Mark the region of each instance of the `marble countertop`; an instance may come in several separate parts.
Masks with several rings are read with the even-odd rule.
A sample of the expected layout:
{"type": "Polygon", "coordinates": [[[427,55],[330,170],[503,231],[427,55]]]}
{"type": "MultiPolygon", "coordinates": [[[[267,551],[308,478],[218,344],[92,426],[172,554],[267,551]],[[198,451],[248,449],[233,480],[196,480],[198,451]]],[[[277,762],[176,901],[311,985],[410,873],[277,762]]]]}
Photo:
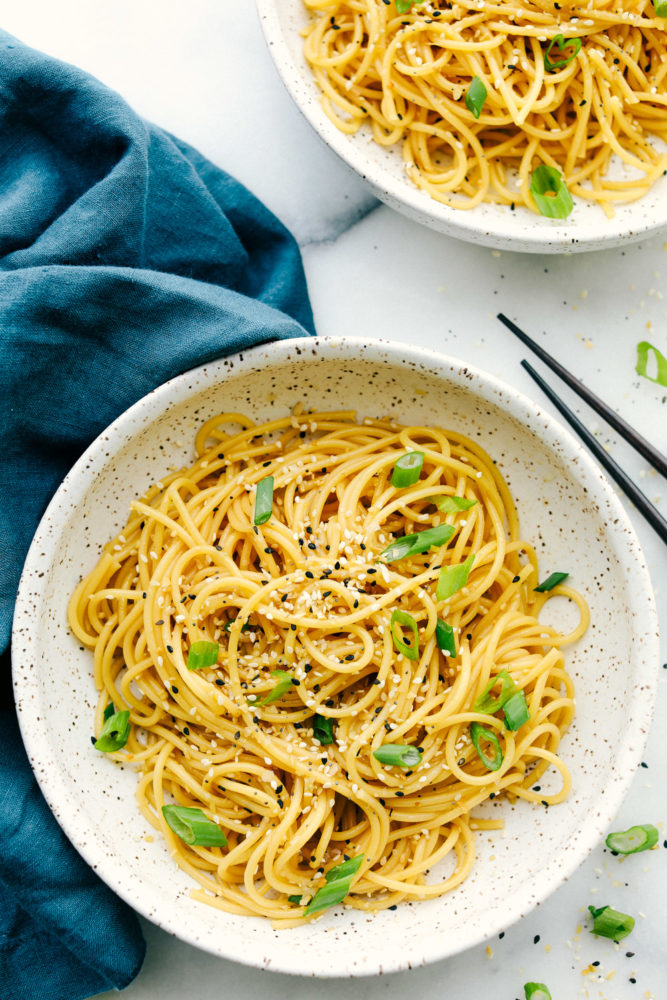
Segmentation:
{"type": "MultiPolygon", "coordinates": [[[[667,353],[667,304],[662,291],[667,269],[667,234],[624,248],[566,257],[521,255],[462,243],[419,227],[376,201],[367,186],[322,145],[292,105],[271,63],[252,0],[120,0],[92,3],[88,0],[5,0],[2,26],[28,43],[89,70],[117,90],[141,113],[186,140],[249,187],[291,228],[301,246],[319,334],[375,336],[414,343],[455,356],[493,373],[534,399],[538,391],[518,363],[526,353],[496,319],[499,310],[512,317],[661,449],[667,445],[667,390],[635,375],[636,344],[647,338],[667,353]]],[[[662,824],[659,849],[621,861],[598,848],[567,884],[487,949],[484,944],[448,961],[387,977],[350,981],[319,981],[316,988],[321,1000],[397,1000],[409,992],[423,1000],[480,995],[498,1000],[519,1000],[526,980],[547,982],[555,1000],[662,1000],[667,994],[667,785],[667,743],[661,733],[667,718],[667,669],[661,669],[655,720],[642,765],[612,829],[643,822],[662,824]],[[618,947],[581,929],[587,904],[608,902],[638,918],[635,932],[618,947]]],[[[144,921],[149,950],[143,970],[123,995],[129,1000],[180,1000],[184,996],[304,1000],[313,996],[313,981],[254,970],[198,952],[144,921]]],[[[666,483],[564,388],[562,394],[653,501],[667,514],[666,483]]],[[[645,552],[661,615],[662,635],[667,624],[667,549],[625,500],[645,552]]]]}

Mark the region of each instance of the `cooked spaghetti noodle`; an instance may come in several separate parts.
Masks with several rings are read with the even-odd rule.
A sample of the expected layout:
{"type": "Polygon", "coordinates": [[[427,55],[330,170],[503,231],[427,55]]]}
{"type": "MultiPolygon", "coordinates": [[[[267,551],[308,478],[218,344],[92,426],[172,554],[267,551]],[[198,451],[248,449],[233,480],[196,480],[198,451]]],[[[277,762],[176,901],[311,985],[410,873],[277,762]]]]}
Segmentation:
{"type": "Polygon", "coordinates": [[[128,743],[109,756],[139,767],[138,803],[147,821],[164,837],[177,864],[199,884],[194,896],[229,912],[267,916],[282,928],[310,919],[305,909],[328,873],[346,858],[363,858],[346,895],[347,905],[370,911],[441,895],[463,882],[475,862],[475,831],[499,828],[502,820],[474,817],[475,807],[501,795],[554,805],[567,797],[571,780],[557,747],[574,714],[573,688],[560,648],[582,636],[589,618],[584,599],[565,585],[537,594],[537,564],[533,547],[521,538],[514,504],[498,469],[480,446],[458,433],[370,418],[357,423],[353,412],[307,412],[257,425],[241,414],[222,414],[205,423],[196,436],[196,461],[190,468],[168,474],[133,504],[127,526],[107,546],[96,568],[77,588],[70,601],[70,625],[79,640],[94,651],[94,680],[100,692],[94,725],[99,735],[107,713],[122,708],[131,714],[128,743]],[[226,846],[189,845],[172,831],[161,809],[168,802],[200,812],[228,838],[226,846]],[[579,609],[580,624],[567,636],[537,620],[545,601],[555,592],[569,597],[579,609]],[[525,704],[527,715],[515,730],[491,704],[481,709],[479,699],[497,697],[506,680],[525,704]],[[412,766],[380,762],[387,746],[412,748],[412,766]],[[558,778],[555,792],[532,789],[550,767],[558,778]],[[192,662],[193,647],[215,650],[210,664],[192,662]],[[398,479],[395,470],[423,455],[422,467],[398,479]],[[430,529],[434,544],[416,546],[408,537],[430,529]],[[451,647],[445,654],[437,629],[445,627],[451,647]]]}
{"type": "Polygon", "coordinates": [[[536,209],[530,190],[532,172],[541,164],[560,170],[572,195],[596,202],[611,216],[614,202],[629,202],[642,197],[667,167],[667,157],[656,148],[655,139],[667,139],[667,20],[656,16],[653,0],[586,0],[556,4],[542,0],[418,0],[402,14],[394,0],[303,0],[312,17],[305,33],[305,56],[322,91],[323,110],[342,132],[353,134],[368,122],[375,141],[384,146],[402,142],[404,169],[414,183],[438,201],[455,208],[470,209],[484,201],[536,209]],[[478,118],[466,104],[466,93],[476,77],[487,91],[478,118]],[[626,173],[610,169],[614,157],[626,173]]]}

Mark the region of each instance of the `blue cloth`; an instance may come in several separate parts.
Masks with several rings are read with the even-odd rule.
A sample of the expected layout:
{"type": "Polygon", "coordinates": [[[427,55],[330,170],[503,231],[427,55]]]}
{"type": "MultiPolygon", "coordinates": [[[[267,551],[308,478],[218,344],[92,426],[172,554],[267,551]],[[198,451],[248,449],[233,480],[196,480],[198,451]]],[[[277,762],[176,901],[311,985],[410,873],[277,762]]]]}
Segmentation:
{"type": "MultiPolygon", "coordinates": [[[[314,332],[299,250],[288,232],[248,191],[188,146],[138,117],[119,96],[81,71],[38,53],[0,30],[0,449],[4,495],[0,510],[0,651],[7,648],[18,578],[32,536],[48,500],[77,456],[115,417],[152,388],[190,367],[268,340],[314,332]]],[[[50,813],[33,778],[19,736],[9,688],[9,656],[4,653],[0,680],[0,996],[5,1000],[74,1000],[129,983],[140,967],[145,947],[135,914],[98,879],[69,844],[50,813]]]]}

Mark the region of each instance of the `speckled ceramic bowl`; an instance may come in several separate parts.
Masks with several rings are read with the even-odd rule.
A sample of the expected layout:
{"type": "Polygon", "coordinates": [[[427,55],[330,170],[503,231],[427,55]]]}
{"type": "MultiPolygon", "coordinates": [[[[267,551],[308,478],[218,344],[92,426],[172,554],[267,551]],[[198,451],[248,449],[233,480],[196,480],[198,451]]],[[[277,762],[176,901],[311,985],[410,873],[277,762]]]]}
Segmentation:
{"type": "Polygon", "coordinates": [[[454,237],[496,248],[536,253],[568,253],[606,248],[640,240],[653,232],[667,227],[667,178],[660,179],[650,192],[638,202],[617,206],[614,219],[607,219],[600,208],[579,199],[567,221],[549,220],[521,207],[512,212],[508,207],[482,204],[469,211],[454,210],[437,202],[414,186],[404,173],[400,146],[382,147],[371,140],[370,132],[363,129],[352,137],[340,132],[323,112],[320,101],[321,93],[303,56],[303,40],[299,32],[308,20],[303,0],[257,0],[259,15],[272,58],[290,95],[306,119],[322,139],[350,167],[371,185],[377,197],[396,210],[425,225],[454,237]]]}
{"type": "MultiPolygon", "coordinates": [[[[319,976],[350,976],[394,971],[449,956],[498,933],[538,904],[573,872],[607,829],[640,760],[650,718],[658,660],[656,617],[647,572],[635,535],[616,496],[582,448],[544,412],[498,380],[446,357],[404,345],[345,339],[276,342],[186,373],[141,399],[94,442],[71,471],[46,512],[27,558],[16,611],[13,644],[16,697],[22,731],[33,767],[52,810],[75,846],[106,882],[142,914],[180,938],[220,956],[272,970],[319,976]],[[573,791],[566,804],[548,809],[527,804],[489,803],[487,812],[506,819],[506,833],[479,833],[478,858],[472,876],[457,890],[439,900],[404,904],[375,916],[339,907],[307,926],[275,933],[267,920],[227,915],[190,899],[191,880],[173,865],[163,842],[145,839],[151,831],[135,805],[135,771],[117,766],[91,747],[90,736],[95,698],[91,657],[67,631],[66,601],[80,577],[94,566],[102,544],[125,523],[129,503],[171,466],[192,462],[194,433],[204,420],[222,410],[246,411],[259,420],[286,414],[298,401],[317,408],[357,408],[359,416],[391,414],[402,421],[440,425],[466,432],[486,448],[498,463],[518,503],[524,535],[536,543],[544,573],[566,569],[591,603],[592,625],[584,639],[567,654],[577,693],[577,716],[561,747],[573,775],[573,791]]],[[[555,602],[561,623],[574,620],[567,602],[555,602]]]]}

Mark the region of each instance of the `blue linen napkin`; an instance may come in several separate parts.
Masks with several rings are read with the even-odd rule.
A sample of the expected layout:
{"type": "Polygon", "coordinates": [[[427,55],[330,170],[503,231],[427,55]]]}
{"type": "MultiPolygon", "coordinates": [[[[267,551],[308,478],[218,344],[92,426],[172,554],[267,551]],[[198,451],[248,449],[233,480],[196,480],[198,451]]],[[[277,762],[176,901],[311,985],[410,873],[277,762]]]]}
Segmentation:
{"type": "Polygon", "coordinates": [[[119,96],[82,71],[34,51],[0,30],[0,449],[4,500],[0,506],[0,652],[0,926],[0,995],[3,1000],[74,1000],[129,983],[141,967],[145,946],[135,914],[99,880],[73,849],[51,815],[33,777],[20,738],[11,699],[7,648],[18,579],[29,543],[48,500],[78,455],[115,417],[152,388],[190,367],[262,342],[315,332],[299,252],[290,234],[249,192],[192,148],[138,117],[119,96]]]}

